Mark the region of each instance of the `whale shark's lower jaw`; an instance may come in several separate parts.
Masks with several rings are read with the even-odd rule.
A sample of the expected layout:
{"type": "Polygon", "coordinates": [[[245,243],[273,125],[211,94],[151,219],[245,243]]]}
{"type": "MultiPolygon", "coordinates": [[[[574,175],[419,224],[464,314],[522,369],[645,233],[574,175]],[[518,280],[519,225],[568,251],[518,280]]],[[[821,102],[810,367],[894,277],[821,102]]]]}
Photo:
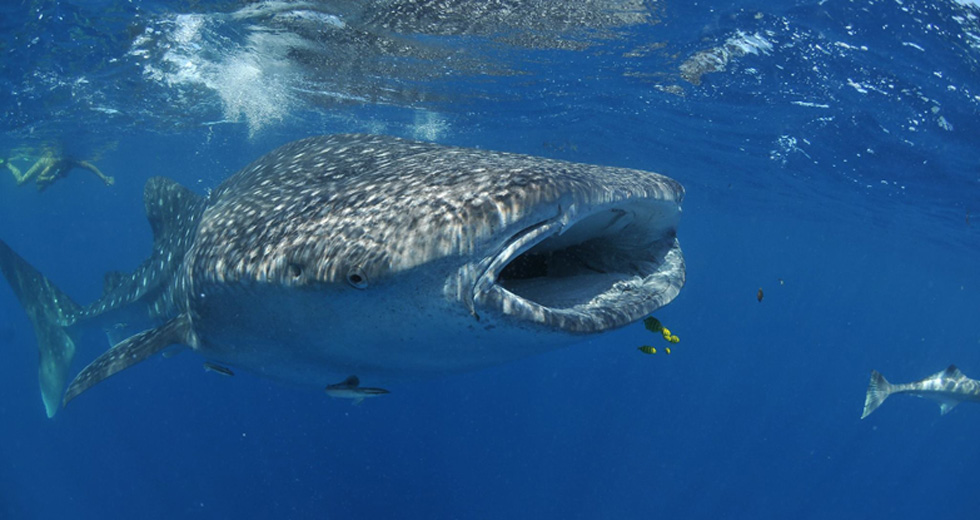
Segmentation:
{"type": "Polygon", "coordinates": [[[495,312],[510,318],[572,333],[594,333],[622,326],[637,320],[672,301],[686,281],[683,255],[676,237],[676,226],[681,212],[679,200],[669,198],[665,200],[631,199],[577,211],[574,207],[562,211],[558,217],[533,224],[513,236],[496,255],[486,260],[487,267],[474,283],[473,302],[477,312],[495,312]]]}

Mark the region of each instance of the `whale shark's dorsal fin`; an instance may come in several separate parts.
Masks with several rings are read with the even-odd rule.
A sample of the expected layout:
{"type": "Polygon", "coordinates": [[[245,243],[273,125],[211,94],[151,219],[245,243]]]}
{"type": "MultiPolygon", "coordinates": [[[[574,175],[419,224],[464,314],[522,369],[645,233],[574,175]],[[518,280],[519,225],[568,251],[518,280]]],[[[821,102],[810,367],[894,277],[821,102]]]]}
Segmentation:
{"type": "Polygon", "coordinates": [[[175,344],[194,345],[190,319],[184,313],[158,327],[141,332],[119,343],[104,353],[82,370],[69,386],[64,396],[63,405],[67,405],[68,402],[96,384],[116,373],[140,362],[169,346],[175,344]]]}
{"type": "Polygon", "coordinates": [[[162,177],[155,177],[148,180],[144,188],[144,203],[147,218],[152,230],[154,243],[151,255],[132,273],[110,272],[105,274],[104,291],[102,297],[85,309],[85,316],[90,317],[124,306],[148,296],[152,298],[159,292],[164,284],[171,280],[189,245],[197,226],[197,222],[204,209],[205,199],[170,179],[162,177]]]}
{"type": "Polygon", "coordinates": [[[144,204],[146,216],[152,230],[154,239],[154,249],[161,242],[171,240],[183,230],[181,223],[193,209],[203,201],[203,197],[197,194],[173,180],[165,177],[151,177],[144,186],[144,204]]]}
{"type": "Polygon", "coordinates": [[[354,388],[356,388],[360,385],[359,379],[356,375],[351,375],[342,382],[335,386],[354,388]]]}

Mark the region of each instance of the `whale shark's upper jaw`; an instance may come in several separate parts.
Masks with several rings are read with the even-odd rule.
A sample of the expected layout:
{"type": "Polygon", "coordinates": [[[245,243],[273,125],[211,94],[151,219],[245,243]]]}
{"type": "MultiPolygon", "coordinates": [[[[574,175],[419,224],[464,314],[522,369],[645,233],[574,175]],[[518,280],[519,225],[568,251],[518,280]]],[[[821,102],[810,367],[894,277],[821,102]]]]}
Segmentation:
{"type": "Polygon", "coordinates": [[[670,302],[679,292],[685,281],[684,259],[676,237],[676,228],[680,215],[683,189],[675,184],[664,190],[652,190],[653,196],[631,197],[595,205],[573,204],[558,208],[556,217],[537,222],[520,230],[480,264],[486,268],[475,278],[472,295],[473,311],[477,314],[491,312],[524,322],[575,333],[594,333],[625,325],[637,320],[670,302]]]}

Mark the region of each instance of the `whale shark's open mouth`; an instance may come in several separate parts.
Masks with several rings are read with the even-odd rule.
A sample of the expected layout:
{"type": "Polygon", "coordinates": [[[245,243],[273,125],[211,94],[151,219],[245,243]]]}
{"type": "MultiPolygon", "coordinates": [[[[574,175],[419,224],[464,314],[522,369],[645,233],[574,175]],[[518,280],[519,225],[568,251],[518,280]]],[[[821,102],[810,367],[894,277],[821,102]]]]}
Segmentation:
{"type": "Polygon", "coordinates": [[[587,214],[574,216],[567,212],[559,217],[534,224],[514,235],[493,259],[476,284],[473,301],[509,316],[573,332],[596,332],[624,325],[638,319],[671,301],[679,292],[685,281],[684,261],[676,236],[676,226],[681,212],[677,201],[640,199],[623,201],[591,209],[587,214]]]}

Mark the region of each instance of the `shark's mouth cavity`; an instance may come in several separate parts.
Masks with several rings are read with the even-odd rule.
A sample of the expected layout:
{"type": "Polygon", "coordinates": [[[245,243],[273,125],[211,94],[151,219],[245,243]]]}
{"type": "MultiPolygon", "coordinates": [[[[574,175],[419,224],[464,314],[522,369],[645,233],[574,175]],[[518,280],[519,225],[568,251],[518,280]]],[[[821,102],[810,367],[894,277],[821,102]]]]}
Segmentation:
{"type": "Polygon", "coordinates": [[[512,317],[574,332],[595,332],[624,325],[640,318],[672,300],[684,284],[684,261],[675,235],[680,209],[676,201],[625,201],[595,209],[574,219],[567,214],[532,225],[513,236],[494,259],[477,283],[474,300],[512,317]]]}

